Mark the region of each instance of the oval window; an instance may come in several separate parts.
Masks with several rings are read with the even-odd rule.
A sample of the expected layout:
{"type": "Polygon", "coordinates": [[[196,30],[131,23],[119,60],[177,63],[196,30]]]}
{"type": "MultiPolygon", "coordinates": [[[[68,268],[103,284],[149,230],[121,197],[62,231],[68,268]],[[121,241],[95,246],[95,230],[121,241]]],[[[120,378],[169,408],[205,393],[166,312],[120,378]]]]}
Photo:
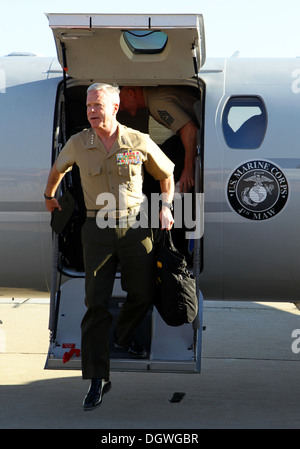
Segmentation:
{"type": "Polygon", "coordinates": [[[125,31],[123,35],[126,43],[132,53],[137,54],[154,54],[161,53],[164,49],[167,43],[168,37],[166,34],[160,31],[154,31],[137,30],[133,31],[125,31]]]}
{"type": "Polygon", "coordinates": [[[260,147],[263,141],[266,132],[267,124],[267,115],[265,106],[261,98],[257,97],[242,97],[231,97],[228,101],[224,109],[222,120],[223,131],[226,142],[230,148],[239,149],[255,149],[260,147]]]}

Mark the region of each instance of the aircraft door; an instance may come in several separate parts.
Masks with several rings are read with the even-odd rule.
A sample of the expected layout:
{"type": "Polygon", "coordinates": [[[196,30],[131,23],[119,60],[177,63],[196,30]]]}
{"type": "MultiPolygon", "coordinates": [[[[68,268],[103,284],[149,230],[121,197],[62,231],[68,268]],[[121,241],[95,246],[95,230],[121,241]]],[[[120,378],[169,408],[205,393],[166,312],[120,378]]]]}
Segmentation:
{"type": "Polygon", "coordinates": [[[134,84],[138,81],[161,83],[173,82],[185,80],[193,75],[195,67],[195,60],[197,72],[205,62],[205,49],[204,24],[202,15],[188,14],[161,15],[157,14],[148,15],[112,14],[48,14],[49,24],[53,32],[59,61],[67,73],[74,78],[84,80],[101,80],[105,82],[115,82],[119,85],[134,84]],[[194,62],[191,56],[191,49],[195,58],[194,62]]]}
{"type": "MultiPolygon", "coordinates": [[[[204,33],[202,16],[169,16],[65,15],[49,15],[49,21],[54,34],[58,54],[65,74],[59,101],[57,107],[58,114],[56,148],[60,148],[69,137],[87,126],[83,121],[78,123],[79,112],[86,109],[84,105],[87,86],[93,81],[139,85],[164,84],[168,82],[181,84],[202,66],[205,59],[204,33]],[[157,37],[156,31],[162,31],[167,39],[156,52],[139,50],[140,38],[146,30],[149,35],[149,29],[157,37]],[[108,59],[105,54],[109,54],[109,64],[93,64],[100,59],[93,56],[101,50],[100,58],[108,59]]],[[[140,360],[130,359],[126,351],[113,346],[113,333],[114,321],[125,299],[126,294],[121,288],[119,272],[117,273],[110,308],[113,319],[110,347],[111,351],[111,369],[127,371],[180,372],[196,373],[200,371],[202,318],[202,297],[199,289],[199,299],[200,305],[199,318],[194,323],[172,328],[164,323],[155,308],[149,311],[142,324],[137,330],[137,336],[148,352],[148,358],[140,360]]],[[[53,245],[53,274],[50,323],[51,339],[46,367],[50,369],[76,369],[81,367],[80,350],[80,323],[85,310],[84,301],[84,273],[82,268],[71,262],[66,251],[66,240],[70,241],[72,219],[68,230],[69,236],[54,236],[53,245]]],[[[200,147],[202,135],[199,133],[196,169],[198,208],[203,209],[203,154],[200,147]]],[[[71,190],[79,198],[78,191],[73,168],[71,177],[67,177],[63,189],[71,190]]],[[[193,240],[196,245],[196,249],[201,255],[201,239],[203,232],[203,223],[198,237],[193,240]]],[[[196,261],[194,268],[198,275],[202,268],[201,256],[196,261]]]]}
{"type": "MultiPolygon", "coordinates": [[[[51,340],[46,364],[46,368],[53,369],[80,369],[81,365],[80,350],[80,323],[85,312],[84,297],[84,289],[85,277],[82,262],[81,250],[79,246],[80,238],[80,223],[77,229],[79,208],[78,206],[71,221],[61,235],[53,234],[53,256],[50,315],[49,326],[51,333],[51,340]]],[[[120,309],[126,297],[126,293],[121,288],[119,271],[117,274],[110,306],[110,311],[113,317],[110,342],[111,362],[111,370],[185,372],[196,373],[200,371],[202,326],[202,296],[200,292],[198,275],[201,271],[201,242],[202,232],[201,227],[199,239],[192,237],[195,244],[195,250],[200,257],[194,267],[199,295],[199,317],[194,323],[172,328],[165,324],[155,308],[150,310],[137,330],[137,337],[146,349],[148,353],[148,358],[141,360],[130,359],[126,351],[119,348],[115,348],[113,342],[113,335],[114,323],[120,309]]],[[[78,117],[77,108],[81,109],[82,99],[76,104],[76,99],[86,97],[86,87],[67,79],[67,92],[64,96],[64,87],[62,82],[57,107],[58,115],[57,121],[54,159],[64,143],[66,138],[74,132],[74,125],[77,131],[80,127],[84,127],[85,123],[75,123],[70,114],[70,110],[74,112],[74,117],[78,117]]],[[[77,205],[80,194],[80,182],[76,183],[77,174],[73,167],[72,173],[63,179],[59,196],[66,190],[70,190],[75,197],[77,205]]],[[[203,188],[201,180],[203,168],[203,155],[201,151],[199,139],[198,157],[196,170],[197,188],[200,194],[203,188]]],[[[198,207],[204,207],[200,196],[198,207]]]]}

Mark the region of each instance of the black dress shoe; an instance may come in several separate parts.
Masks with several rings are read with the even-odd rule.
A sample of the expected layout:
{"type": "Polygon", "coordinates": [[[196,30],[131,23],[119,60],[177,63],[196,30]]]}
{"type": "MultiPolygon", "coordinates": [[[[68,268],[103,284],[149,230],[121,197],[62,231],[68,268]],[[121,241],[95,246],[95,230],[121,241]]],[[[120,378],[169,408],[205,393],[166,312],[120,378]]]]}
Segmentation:
{"type": "Polygon", "coordinates": [[[129,342],[125,347],[127,350],[127,351],[132,358],[141,359],[143,359],[147,357],[147,352],[143,346],[139,344],[135,338],[131,338],[129,342]]]}
{"type": "Polygon", "coordinates": [[[114,340],[115,347],[120,348],[125,348],[130,356],[133,358],[138,359],[143,359],[147,357],[147,352],[143,346],[139,344],[136,338],[132,337],[127,344],[121,345],[117,342],[117,339],[115,335],[115,342],[114,340]]]}
{"type": "Polygon", "coordinates": [[[84,399],[83,406],[84,410],[91,410],[93,409],[102,402],[102,398],[103,394],[109,391],[111,387],[111,383],[108,379],[96,378],[91,380],[91,383],[88,391],[87,394],[84,399]]]}

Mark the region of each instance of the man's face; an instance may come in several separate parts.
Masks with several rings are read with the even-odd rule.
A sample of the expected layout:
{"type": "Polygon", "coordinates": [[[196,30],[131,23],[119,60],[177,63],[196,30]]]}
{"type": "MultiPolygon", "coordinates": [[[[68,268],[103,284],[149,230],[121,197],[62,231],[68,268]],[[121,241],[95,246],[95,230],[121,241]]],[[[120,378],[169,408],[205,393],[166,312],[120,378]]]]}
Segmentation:
{"type": "Polygon", "coordinates": [[[93,90],[87,93],[87,117],[90,124],[92,128],[98,129],[109,130],[111,125],[115,120],[118,109],[118,104],[114,102],[112,98],[106,94],[106,92],[102,90],[98,91],[97,90],[93,90]]]}
{"type": "Polygon", "coordinates": [[[138,108],[137,102],[134,90],[129,88],[122,88],[120,94],[120,108],[121,112],[123,110],[127,111],[130,115],[134,117],[136,115],[138,108]]]}

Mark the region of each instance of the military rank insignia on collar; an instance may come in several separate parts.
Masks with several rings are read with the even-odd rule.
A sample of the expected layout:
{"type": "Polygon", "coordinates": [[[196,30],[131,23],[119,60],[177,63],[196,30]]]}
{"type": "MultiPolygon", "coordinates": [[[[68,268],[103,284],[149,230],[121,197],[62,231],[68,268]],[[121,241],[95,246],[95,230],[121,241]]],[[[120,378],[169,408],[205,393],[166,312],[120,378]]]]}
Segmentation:
{"type": "Polygon", "coordinates": [[[125,137],[122,135],[121,137],[121,141],[123,145],[127,145],[128,147],[128,143],[125,137]]]}

